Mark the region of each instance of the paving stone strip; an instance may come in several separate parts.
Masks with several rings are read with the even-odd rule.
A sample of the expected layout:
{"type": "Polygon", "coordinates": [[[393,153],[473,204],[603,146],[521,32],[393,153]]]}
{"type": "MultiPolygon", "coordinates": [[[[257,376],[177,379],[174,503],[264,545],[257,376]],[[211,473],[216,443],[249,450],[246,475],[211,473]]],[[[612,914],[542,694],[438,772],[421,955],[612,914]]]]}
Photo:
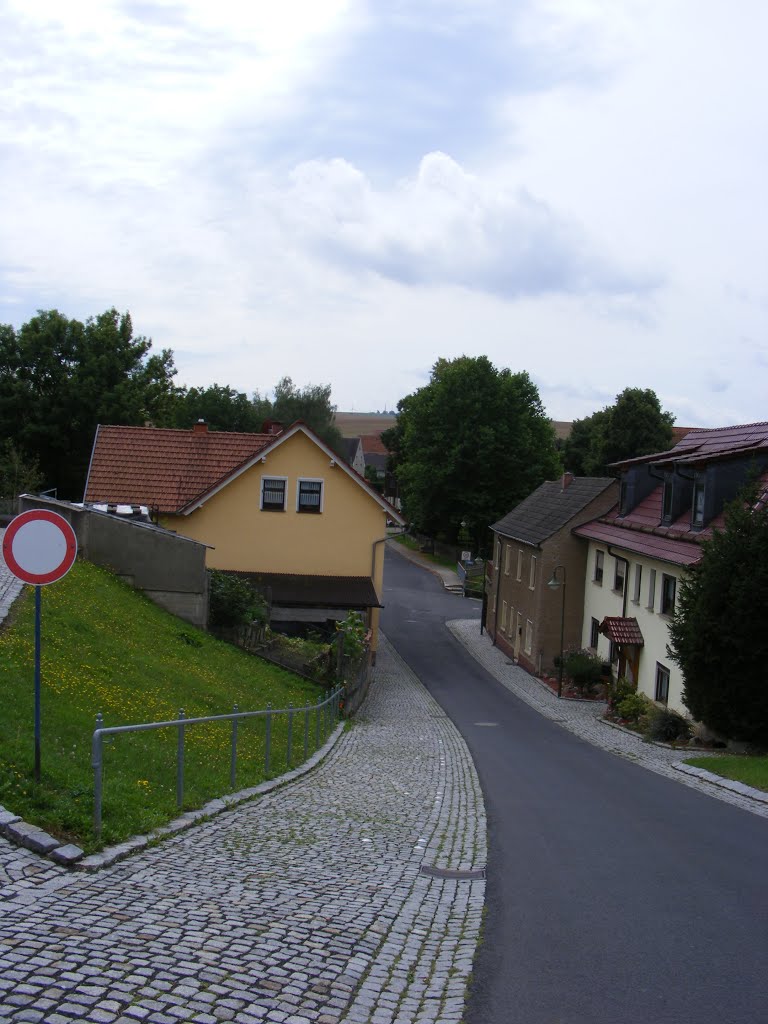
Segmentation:
{"type": "Polygon", "coordinates": [[[459,1022],[481,922],[486,882],[424,875],[422,865],[464,872],[484,868],[486,855],[485,817],[479,783],[469,754],[457,730],[383,638],[375,678],[367,702],[326,759],[310,775],[94,874],[71,872],[23,849],[0,845],[0,1022],[39,1021],[49,1024],[91,1024],[259,1023],[303,1024],[459,1022]]]}
{"type": "Polygon", "coordinates": [[[549,687],[512,662],[501,650],[493,645],[487,632],[480,633],[480,623],[475,619],[447,621],[447,627],[489,673],[516,696],[553,721],[589,742],[635,762],[650,770],[760,816],[768,817],[768,801],[765,794],[738,783],[732,783],[709,772],[682,764],[685,758],[716,755],[706,751],[674,748],[647,742],[631,731],[612,727],[602,719],[606,706],[604,702],[558,699],[549,687]]]}

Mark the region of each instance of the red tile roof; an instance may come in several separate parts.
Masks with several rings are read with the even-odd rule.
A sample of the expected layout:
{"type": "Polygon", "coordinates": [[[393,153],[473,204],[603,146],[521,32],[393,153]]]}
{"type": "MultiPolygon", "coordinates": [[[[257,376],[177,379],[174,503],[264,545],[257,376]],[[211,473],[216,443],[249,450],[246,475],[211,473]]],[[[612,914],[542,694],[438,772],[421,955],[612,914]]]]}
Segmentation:
{"type": "Polygon", "coordinates": [[[623,461],[613,464],[618,467],[642,463],[674,461],[703,462],[721,458],[748,454],[753,451],[768,449],[768,422],[754,423],[721,428],[703,429],[693,429],[670,450],[623,461]]]}
{"type": "Polygon", "coordinates": [[[644,639],[636,618],[611,617],[609,616],[604,618],[599,628],[600,632],[613,642],[618,644],[644,646],[644,639]]]}
{"type": "Polygon", "coordinates": [[[360,438],[364,454],[389,454],[388,450],[381,440],[380,435],[363,435],[360,438]]]}
{"type": "Polygon", "coordinates": [[[176,512],[229,476],[242,464],[275,439],[274,435],[210,431],[198,429],[189,430],[99,425],[97,431],[85,495],[85,502],[132,503],[144,504],[164,513],[176,512]]]}

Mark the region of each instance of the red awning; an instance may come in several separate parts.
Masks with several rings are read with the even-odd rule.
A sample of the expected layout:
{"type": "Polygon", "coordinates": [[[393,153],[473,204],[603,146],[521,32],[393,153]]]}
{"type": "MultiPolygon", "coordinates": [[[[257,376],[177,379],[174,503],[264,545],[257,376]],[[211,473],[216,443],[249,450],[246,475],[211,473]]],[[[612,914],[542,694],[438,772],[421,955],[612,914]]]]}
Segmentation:
{"type": "Polygon", "coordinates": [[[612,617],[605,617],[599,628],[600,633],[616,644],[627,645],[644,646],[644,639],[636,618],[612,617]]]}

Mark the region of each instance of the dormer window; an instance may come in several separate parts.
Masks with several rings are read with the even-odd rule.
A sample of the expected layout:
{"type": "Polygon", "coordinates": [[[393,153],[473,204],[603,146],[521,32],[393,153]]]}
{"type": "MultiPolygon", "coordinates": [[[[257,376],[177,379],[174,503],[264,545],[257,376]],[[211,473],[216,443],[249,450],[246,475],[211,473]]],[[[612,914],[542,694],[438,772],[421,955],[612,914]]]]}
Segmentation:
{"type": "Polygon", "coordinates": [[[622,479],[620,483],[619,496],[619,514],[622,518],[627,514],[628,508],[627,509],[628,501],[628,488],[626,479],[622,479]]]}
{"type": "Polygon", "coordinates": [[[691,524],[693,528],[702,528],[704,524],[705,493],[705,478],[701,475],[697,475],[694,480],[693,491],[691,524]]]}
{"type": "Polygon", "coordinates": [[[667,525],[672,521],[673,513],[673,478],[671,474],[665,474],[663,487],[662,506],[662,523],[667,525]]]}

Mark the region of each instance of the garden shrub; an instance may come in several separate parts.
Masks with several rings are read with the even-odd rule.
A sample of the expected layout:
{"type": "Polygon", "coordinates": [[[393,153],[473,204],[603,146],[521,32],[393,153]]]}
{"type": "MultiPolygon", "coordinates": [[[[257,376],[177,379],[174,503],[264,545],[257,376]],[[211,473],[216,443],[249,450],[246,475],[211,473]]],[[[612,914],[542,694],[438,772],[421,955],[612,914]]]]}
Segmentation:
{"type": "Polygon", "coordinates": [[[616,706],[616,712],[621,719],[631,726],[636,727],[642,725],[643,721],[647,719],[653,707],[652,703],[648,698],[641,694],[633,692],[622,699],[616,706]]]}
{"type": "Polygon", "coordinates": [[[242,578],[222,571],[212,570],[210,574],[209,607],[209,625],[213,628],[234,628],[247,625],[255,621],[264,622],[268,621],[268,608],[265,600],[248,581],[242,578]]]}
{"type": "Polygon", "coordinates": [[[613,714],[617,713],[617,706],[628,696],[633,695],[636,691],[636,686],[624,677],[620,677],[616,682],[611,685],[609,693],[608,708],[609,713],[613,714]]]}
{"type": "Polygon", "coordinates": [[[563,668],[565,673],[570,679],[572,684],[581,696],[591,696],[596,686],[602,680],[602,659],[584,649],[567,653],[563,660],[563,668]]]}
{"type": "Polygon", "coordinates": [[[665,708],[658,708],[650,714],[646,730],[647,739],[670,743],[687,742],[691,734],[691,725],[682,715],[673,710],[665,708]]]}

